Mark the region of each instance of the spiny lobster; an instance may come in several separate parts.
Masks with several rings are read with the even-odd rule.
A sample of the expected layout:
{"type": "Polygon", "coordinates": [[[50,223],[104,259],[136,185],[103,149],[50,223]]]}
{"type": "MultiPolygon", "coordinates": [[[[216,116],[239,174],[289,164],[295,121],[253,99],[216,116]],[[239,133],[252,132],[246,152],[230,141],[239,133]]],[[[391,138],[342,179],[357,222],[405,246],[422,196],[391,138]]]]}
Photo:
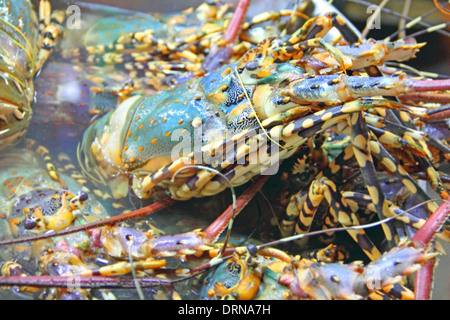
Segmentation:
{"type": "MultiPolygon", "coordinates": [[[[195,85],[207,88],[208,95],[198,92],[200,99],[186,100],[189,105],[197,106],[200,110],[200,120],[189,114],[191,127],[209,119],[208,100],[222,103],[218,110],[226,115],[221,124],[232,136],[224,135],[225,140],[219,140],[213,150],[207,145],[201,147],[202,156],[215,157],[217,148],[229,140],[234,147],[238,135],[245,136],[249,132],[258,139],[269,136],[275,141],[280,132],[285,135],[278,141],[282,150],[278,149],[281,158],[286,157],[296,149],[302,142],[328,128],[333,128],[339,132],[347,132],[352,139],[353,146],[362,140],[349,130],[349,126],[345,127],[346,115],[355,115],[348,123],[357,123],[356,115],[374,107],[398,108],[423,117],[423,111],[383,99],[364,99],[348,102],[360,96],[375,95],[400,95],[404,93],[402,86],[427,91],[446,90],[449,83],[438,81],[426,82],[405,80],[405,76],[384,77],[370,79],[347,77],[343,72],[356,64],[359,68],[366,66],[346,52],[345,45],[330,46],[320,38],[332,24],[342,28],[342,21],[337,15],[329,15],[324,18],[315,18],[286,42],[275,39],[268,39],[249,52],[237,63],[224,67],[218,72],[203,79],[192,81],[195,85]],[[334,94],[334,101],[323,96],[325,92],[334,94]],[[317,76],[306,75],[301,67],[311,68],[307,70],[317,76]],[[341,83],[344,90],[329,90],[341,83]],[[343,75],[333,75],[336,71],[343,75]],[[225,105],[232,99],[230,106],[225,105]],[[262,133],[256,131],[264,128],[262,133]],[[268,103],[260,104],[261,100],[268,103]]],[[[184,198],[218,192],[227,186],[220,178],[207,169],[183,175],[175,174],[183,167],[192,163],[190,158],[185,164],[181,161],[172,163],[150,175],[146,178],[149,183],[140,195],[147,196],[148,191],[158,184],[164,187],[168,184],[175,197],[184,198]],[[171,185],[170,179],[181,180],[180,176],[185,181],[191,179],[192,183],[186,182],[187,192],[179,185],[171,185]],[[203,183],[210,178],[212,182],[210,190],[203,189],[203,183]]],[[[121,138],[134,131],[119,131],[119,138],[102,150],[116,155],[120,162],[111,164],[110,159],[103,154],[97,155],[95,150],[89,150],[89,141],[99,134],[100,147],[109,136],[110,118],[106,116],[87,132],[83,152],[88,155],[87,164],[106,162],[106,169],[114,174],[125,172],[125,176],[132,174],[134,180],[141,172],[132,170],[154,158],[129,157],[122,163],[122,144],[121,138]]],[[[236,186],[245,182],[262,171],[259,163],[248,171],[245,164],[237,161],[246,157],[246,148],[240,148],[229,160],[237,162],[235,167],[223,162],[213,163],[212,167],[222,169],[236,186]]],[[[203,250],[200,233],[192,233],[187,236],[176,236],[171,239],[182,244],[181,249],[174,245],[169,252],[192,253],[192,248],[186,249],[187,244],[179,239],[192,239],[195,246],[203,250]]],[[[419,47],[414,44],[405,45],[396,43],[392,52],[401,53],[393,57],[401,60],[414,54],[419,47]]],[[[391,53],[388,48],[384,51],[383,42],[366,42],[379,52],[384,52],[381,58],[377,56],[367,62],[367,66],[384,62],[391,53]]],[[[137,110],[141,105],[136,102],[141,98],[132,98],[108,116],[120,115],[119,110],[137,110]]],[[[126,120],[116,117],[118,123],[125,128],[128,124],[138,131],[142,129],[136,124],[144,113],[126,120]]],[[[427,154],[427,148],[408,141],[405,146],[414,154],[427,154]]],[[[156,114],[164,124],[169,121],[169,107],[160,106],[164,109],[156,114]]],[[[196,93],[199,88],[190,84],[173,91],[181,93],[184,87],[196,93]]],[[[414,138],[428,142],[418,131],[407,132],[414,138]]],[[[399,135],[386,143],[390,146],[403,143],[399,135]]],[[[384,207],[389,204],[385,199],[376,211],[387,213],[384,207]]],[[[346,158],[356,155],[359,162],[361,158],[354,149],[352,154],[344,153],[346,158]]],[[[166,101],[157,96],[145,98],[145,102],[156,100],[166,101]]],[[[123,238],[128,231],[119,228],[118,236],[123,238]]],[[[354,55],[360,58],[366,51],[361,44],[362,49],[354,55]]],[[[391,128],[382,124],[383,134],[388,134],[391,128]]],[[[135,151],[140,151],[141,146],[129,141],[135,151]]],[[[153,163],[157,169],[165,159],[159,159],[153,163]]],[[[369,188],[370,197],[375,200],[374,192],[369,188]]],[[[372,179],[367,185],[377,188],[372,179]]],[[[139,180],[134,189],[140,193],[139,180]]],[[[147,119],[149,123],[157,121],[155,117],[147,119]]],[[[205,141],[215,140],[212,134],[205,141]]],[[[163,132],[153,129],[155,135],[163,132]]],[[[186,155],[195,159],[194,153],[186,155]]],[[[368,119],[370,111],[363,115],[368,119]]],[[[374,148],[383,145],[375,143],[374,148]]],[[[99,175],[108,178],[103,172],[99,175]]],[[[436,186],[441,187],[437,181],[436,186]]]]}
{"type": "MultiPolygon", "coordinates": [[[[272,167],[270,156],[279,159],[289,158],[308,139],[328,129],[350,136],[351,144],[341,158],[355,157],[362,171],[370,197],[380,218],[393,215],[377,179],[371,153],[375,155],[387,170],[400,178],[410,191],[428,199],[412,178],[386,150],[402,148],[416,156],[431,158],[426,143],[432,144],[447,155],[449,148],[411,128],[410,116],[426,118],[425,110],[405,106],[392,99],[368,98],[368,96],[402,96],[417,91],[431,91],[448,90],[448,80],[416,80],[399,73],[388,77],[382,76],[374,65],[381,65],[388,60],[404,61],[412,57],[423,44],[402,41],[391,43],[355,39],[339,15],[333,13],[310,20],[287,40],[268,38],[249,51],[237,62],[220,68],[205,77],[151,96],[130,98],[89,128],[80,150],[84,157],[81,164],[92,178],[104,182],[112,177],[115,196],[126,195],[130,176],[134,193],[143,198],[149,197],[154,188],[168,188],[173,198],[182,199],[215,194],[228,187],[221,178],[208,170],[189,170],[180,175],[175,175],[181,168],[194,164],[206,164],[223,173],[235,187],[272,167]],[[350,44],[330,45],[321,38],[334,26],[340,30],[350,44]],[[346,75],[346,69],[358,74],[362,67],[371,77],[346,75]],[[372,110],[389,119],[383,122],[372,110]],[[178,140],[181,136],[184,149],[180,150],[178,140]],[[400,114],[400,125],[393,121],[400,114]],[[261,141],[265,142],[253,149],[261,141]]],[[[344,199],[339,200],[339,192],[327,200],[333,208],[333,218],[343,225],[358,224],[344,199]]],[[[445,200],[448,193],[429,160],[425,158],[417,160],[426,171],[434,187],[445,200]]],[[[381,254],[362,232],[351,234],[371,259],[376,259],[381,254]]],[[[395,231],[390,226],[383,228],[391,245],[395,241],[395,231]]],[[[308,203],[307,213],[300,214],[311,220],[315,209],[308,203]]],[[[328,170],[333,174],[338,166],[333,161],[328,170]]],[[[438,206],[430,202],[428,209],[432,213],[438,206]]],[[[327,190],[336,189],[329,182],[327,190]]]]}
{"type": "Polygon", "coordinates": [[[34,91],[33,79],[38,73],[49,56],[62,33],[62,28],[51,20],[51,8],[49,0],[40,0],[39,13],[39,21],[30,0],[17,1],[1,0],[0,5],[2,12],[0,19],[0,37],[2,44],[0,51],[0,100],[0,150],[20,140],[26,133],[31,120],[34,91]]]}

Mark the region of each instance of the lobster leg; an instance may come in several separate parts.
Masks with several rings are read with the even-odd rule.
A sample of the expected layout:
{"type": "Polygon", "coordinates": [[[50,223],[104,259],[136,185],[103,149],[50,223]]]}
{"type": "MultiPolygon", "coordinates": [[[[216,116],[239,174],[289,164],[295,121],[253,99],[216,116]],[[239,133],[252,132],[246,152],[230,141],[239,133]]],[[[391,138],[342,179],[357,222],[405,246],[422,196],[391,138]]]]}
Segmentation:
{"type": "Polygon", "coordinates": [[[28,149],[36,153],[41,156],[45,163],[45,167],[46,167],[49,174],[52,179],[61,183],[62,188],[67,189],[67,187],[64,183],[64,182],[60,177],[57,172],[50,155],[50,153],[48,149],[41,145],[38,145],[36,141],[31,139],[26,139],[25,142],[28,149]]]}
{"type": "MultiPolygon", "coordinates": [[[[406,144],[411,144],[409,140],[397,139],[394,140],[390,131],[383,131],[381,135],[378,136],[379,140],[372,134],[371,140],[369,142],[370,149],[372,153],[387,170],[399,178],[400,181],[407,187],[409,191],[418,196],[421,201],[429,201],[430,199],[428,195],[420,188],[412,177],[408,173],[385,148],[381,142],[382,141],[388,145],[396,147],[396,141],[402,143],[397,147],[404,148],[406,144]]],[[[434,212],[437,208],[437,204],[433,202],[427,202],[427,207],[430,212],[434,212]]],[[[348,130],[345,129],[341,131],[344,133],[348,130]]]]}
{"type": "MultiPolygon", "coordinates": [[[[370,149],[377,159],[384,165],[386,169],[394,174],[408,189],[412,193],[420,199],[420,201],[427,201],[431,199],[416,182],[400,164],[398,164],[394,157],[392,157],[386,149],[378,141],[373,140],[369,142],[370,146],[370,149]]],[[[427,207],[430,212],[434,212],[438,205],[434,202],[428,202],[427,207]]]]}
{"type": "MultiPolygon", "coordinates": [[[[413,227],[417,229],[422,228],[425,224],[427,220],[417,217],[408,212],[401,209],[394,204],[388,200],[388,204],[393,214],[388,217],[395,217],[395,219],[413,227]]],[[[376,213],[376,211],[371,200],[370,196],[354,192],[349,191],[345,191],[342,195],[346,200],[349,204],[353,211],[359,209],[364,208],[372,212],[376,213]]],[[[443,232],[436,233],[436,236],[448,242],[450,241],[450,233],[446,230],[441,231],[443,232]]]]}
{"type": "Polygon", "coordinates": [[[292,34],[286,43],[290,45],[296,44],[296,43],[311,39],[313,38],[324,37],[333,26],[332,25],[331,17],[328,13],[328,15],[318,16],[320,17],[314,17],[308,20],[304,23],[302,27],[292,34]]]}
{"type": "MultiPolygon", "coordinates": [[[[429,160],[419,157],[415,157],[424,171],[428,173],[429,177],[432,182],[434,187],[444,200],[448,195],[448,191],[447,191],[438,177],[432,165],[429,160]]],[[[333,24],[350,44],[357,43],[361,43],[361,39],[359,37],[350,27],[346,25],[345,21],[339,17],[336,13],[332,13],[333,24]]],[[[384,112],[390,115],[399,122],[410,128],[415,128],[408,113],[392,110],[388,110],[384,112]]],[[[370,77],[377,77],[383,75],[379,69],[375,66],[373,66],[364,68],[370,77]]],[[[445,89],[440,89],[439,86],[434,86],[432,90],[447,90],[445,89]]],[[[425,86],[431,83],[421,82],[425,86]]],[[[423,85],[417,85],[418,89],[423,85]]],[[[438,84],[440,82],[435,82],[434,85],[438,84]]]]}
{"type": "Polygon", "coordinates": [[[397,283],[390,285],[382,288],[379,292],[375,290],[375,291],[370,293],[369,296],[365,299],[370,300],[382,300],[386,299],[389,300],[393,298],[393,299],[402,300],[414,300],[414,292],[413,292],[408,288],[404,286],[397,283]]]}
{"type": "MultiPolygon", "coordinates": [[[[423,171],[427,172],[434,188],[443,199],[447,198],[449,194],[429,160],[421,157],[415,157],[423,171]]],[[[335,25],[338,30],[343,34],[345,39],[350,43],[357,43],[361,42],[358,35],[355,34],[345,23],[338,15],[334,14],[332,19],[337,21],[335,25]]],[[[408,113],[394,110],[387,110],[382,113],[385,118],[387,113],[393,119],[395,119],[402,124],[409,128],[414,128],[413,123],[408,113]]],[[[379,69],[375,65],[370,67],[366,67],[365,70],[370,77],[378,77],[383,75],[379,69]]],[[[438,83],[443,83],[446,81],[436,81],[433,86],[430,86],[429,91],[436,90],[448,90],[446,89],[441,89],[438,83]]],[[[420,91],[430,83],[422,81],[415,87],[420,91]]],[[[394,101],[398,101],[396,97],[394,101]]],[[[427,148],[425,144],[423,148],[427,148]]]]}
{"type": "MultiPolygon", "coordinates": [[[[433,146],[442,152],[447,154],[450,153],[450,148],[442,143],[436,139],[427,135],[422,132],[390,122],[391,121],[384,121],[383,118],[370,114],[366,118],[368,124],[371,129],[375,126],[380,129],[386,132],[385,128],[390,132],[399,135],[397,136],[403,135],[403,137],[406,141],[410,141],[413,139],[422,142],[417,149],[422,150],[425,154],[422,155],[418,154],[418,156],[426,156],[431,159],[432,157],[428,147],[423,145],[423,142],[426,142],[433,146]]],[[[414,154],[414,150],[408,150],[411,152],[414,154]]]]}
{"type": "MultiPolygon", "coordinates": [[[[63,34],[63,30],[58,24],[51,22],[51,4],[49,0],[42,0],[39,2],[40,36],[41,40],[40,42],[41,44],[37,61],[36,62],[36,70],[40,70],[45,62],[53,51],[55,45],[63,34]]],[[[59,21],[60,23],[63,21],[59,21]]]]}
{"type": "MultiPolygon", "coordinates": [[[[355,156],[361,169],[361,172],[367,184],[367,189],[373,201],[380,219],[381,220],[387,217],[389,209],[385,197],[378,180],[370,151],[368,131],[366,126],[363,112],[357,113],[350,116],[350,122],[352,126],[352,131],[351,142],[355,156]]],[[[393,247],[395,243],[395,230],[392,224],[383,224],[383,229],[385,233],[388,243],[393,247]]]]}
{"type": "MultiPolygon", "coordinates": [[[[425,248],[430,245],[431,242],[435,235],[439,230],[448,218],[450,214],[450,208],[449,199],[443,202],[435,212],[430,217],[426,222],[417,232],[412,239],[412,247],[425,248]]],[[[431,257],[426,259],[424,270],[420,269],[416,275],[415,292],[415,299],[429,299],[431,294],[431,288],[433,268],[435,263],[431,257]]]]}
{"type": "MultiPolygon", "coordinates": [[[[315,212],[320,203],[323,199],[325,197],[330,207],[331,218],[330,219],[334,221],[328,223],[329,227],[334,227],[338,222],[344,226],[359,225],[359,223],[355,215],[350,209],[344,198],[340,196],[335,184],[330,180],[326,178],[322,178],[313,182],[310,187],[308,197],[306,198],[300,213],[300,219],[302,228],[296,232],[304,233],[308,232],[315,212]]],[[[361,247],[366,254],[372,261],[380,257],[381,254],[363,230],[348,230],[348,232],[351,236],[361,247]]]]}

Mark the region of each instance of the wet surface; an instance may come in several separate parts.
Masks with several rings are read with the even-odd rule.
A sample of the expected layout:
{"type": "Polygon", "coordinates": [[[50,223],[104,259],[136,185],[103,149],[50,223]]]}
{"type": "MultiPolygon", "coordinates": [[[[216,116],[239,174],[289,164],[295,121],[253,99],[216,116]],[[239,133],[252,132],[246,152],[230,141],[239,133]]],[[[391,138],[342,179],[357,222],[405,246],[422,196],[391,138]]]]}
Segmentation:
{"type": "MultiPolygon", "coordinates": [[[[96,84],[92,78],[86,78],[86,72],[82,68],[52,57],[35,82],[37,94],[33,120],[28,135],[47,147],[51,149],[52,154],[56,155],[61,152],[66,153],[76,164],[77,160],[76,150],[85,130],[95,117],[88,110],[92,102],[93,94],[90,88],[96,84]]],[[[199,228],[206,228],[231,202],[231,192],[227,191],[215,196],[202,199],[194,199],[187,202],[181,202],[170,208],[149,217],[143,224],[151,224],[156,228],[162,230],[167,234],[186,232],[199,228]]],[[[264,240],[275,237],[276,229],[272,224],[273,218],[272,210],[264,197],[258,195],[237,219],[233,228],[233,240],[236,244],[245,243],[248,238],[254,238],[264,240]]],[[[200,1],[183,2],[174,6],[173,2],[161,1],[151,3],[143,1],[134,1],[131,5],[118,1],[124,9],[146,11],[153,11],[155,7],[161,12],[172,12],[180,9],[184,9],[200,1]]],[[[450,285],[448,277],[449,256],[441,258],[436,274],[437,279],[445,279],[435,284],[434,299],[450,299],[450,285]]],[[[141,207],[147,203],[135,198],[124,200],[124,205],[131,209],[141,207]]],[[[68,36],[62,46],[74,45],[73,41],[79,40],[84,28],[68,36]]],[[[117,73],[115,78],[108,79],[110,85],[120,84],[126,78],[126,74],[117,73]]],[[[115,293],[118,298],[129,299],[137,299],[137,294],[124,291],[115,293]]],[[[165,294],[146,289],[146,298],[154,298],[165,294]]],[[[250,12],[258,12],[263,11],[256,0],[250,12]]],[[[197,297],[191,292],[184,292],[184,297],[189,298],[197,297]]],[[[5,294],[4,299],[20,297],[20,292],[10,296],[5,294]]],[[[264,189],[269,194],[276,189],[269,185],[264,189]]],[[[119,210],[108,209],[110,215],[120,214],[119,210]]],[[[107,3],[111,5],[111,1],[95,1],[95,3],[107,3]]],[[[95,17],[82,17],[89,21],[94,21],[95,17]]],[[[238,193],[243,192],[245,185],[237,189],[238,193]]],[[[129,224],[138,224],[141,222],[137,221],[129,224]]]]}

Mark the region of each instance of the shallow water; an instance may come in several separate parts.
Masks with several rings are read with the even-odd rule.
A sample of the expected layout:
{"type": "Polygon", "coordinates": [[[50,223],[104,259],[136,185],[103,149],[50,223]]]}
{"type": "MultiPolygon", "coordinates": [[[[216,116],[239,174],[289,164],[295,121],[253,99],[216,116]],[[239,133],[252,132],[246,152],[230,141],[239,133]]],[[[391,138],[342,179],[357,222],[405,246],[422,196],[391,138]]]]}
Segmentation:
{"type": "MultiPolygon", "coordinates": [[[[71,63],[62,61],[55,56],[51,57],[44,69],[35,81],[36,95],[36,102],[33,107],[34,113],[28,136],[50,149],[51,154],[55,157],[60,153],[66,153],[77,164],[77,147],[82,139],[84,131],[95,117],[89,112],[93,97],[91,87],[96,85],[92,78],[87,78],[85,70],[82,66],[75,66],[71,63]]],[[[204,228],[228,206],[231,201],[230,191],[226,191],[216,196],[203,199],[194,199],[188,202],[179,203],[172,207],[156,214],[148,218],[151,224],[169,234],[174,233],[186,232],[198,228],[204,228]]],[[[257,230],[262,232],[271,233],[262,228],[264,224],[268,224],[272,214],[262,198],[259,198],[237,219],[234,230],[236,234],[246,236],[257,230]]],[[[124,9],[110,10],[106,7],[86,5],[80,2],[83,24],[80,30],[68,30],[67,35],[63,42],[61,47],[71,47],[79,45],[87,29],[100,17],[114,13],[125,13],[124,9]]],[[[183,1],[178,3],[163,1],[157,2],[135,1],[123,8],[129,10],[152,11],[157,7],[159,12],[174,12],[188,7],[194,3],[183,1]]],[[[127,79],[127,75],[114,71],[114,77],[109,77],[107,85],[116,85],[127,79]]],[[[137,299],[135,290],[114,292],[117,298],[124,299],[137,299]]],[[[130,209],[141,207],[146,203],[134,198],[124,200],[124,205],[130,209]]],[[[179,291],[185,299],[196,299],[196,288],[179,291]]],[[[435,298],[449,299],[448,282],[446,288],[436,290],[435,298]]],[[[160,297],[156,290],[145,290],[145,297],[149,299],[160,297]]],[[[18,293],[13,294],[0,290],[2,299],[15,298],[20,297],[18,293]]],[[[108,207],[108,215],[117,215],[122,211],[108,207]]],[[[446,267],[441,264],[440,269],[437,273],[444,271],[444,280],[446,267]]],[[[261,12],[261,8],[254,4],[254,12],[261,12]]],[[[442,281],[437,283],[436,288],[446,283],[442,281]]],[[[110,1],[94,1],[100,3],[110,3],[110,1]]],[[[192,1],[198,3],[201,1],[192,1]]]]}

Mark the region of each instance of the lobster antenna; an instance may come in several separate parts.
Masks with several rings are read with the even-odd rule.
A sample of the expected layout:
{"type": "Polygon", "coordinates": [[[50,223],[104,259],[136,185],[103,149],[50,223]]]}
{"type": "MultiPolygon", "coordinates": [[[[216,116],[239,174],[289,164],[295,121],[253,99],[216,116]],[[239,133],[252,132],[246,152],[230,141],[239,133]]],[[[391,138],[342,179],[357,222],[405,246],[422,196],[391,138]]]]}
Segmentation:
{"type": "Polygon", "coordinates": [[[136,290],[138,294],[140,300],[145,300],[141,287],[137,278],[136,272],[132,256],[131,251],[131,247],[133,243],[133,237],[131,236],[127,239],[128,245],[128,256],[130,263],[132,275],[134,282],[136,290]]]}
{"type": "MultiPolygon", "coordinates": [[[[390,40],[398,34],[405,31],[410,28],[417,24],[417,23],[421,21],[427,16],[433,13],[437,10],[439,9],[435,8],[431,10],[416,18],[415,18],[404,25],[404,27],[400,28],[395,32],[386,38],[385,40],[390,40]]],[[[406,16],[404,16],[400,18],[404,20],[405,20],[406,16]]],[[[430,26],[426,29],[434,27],[432,26],[430,26]]]]}
{"type": "Polygon", "coordinates": [[[409,71],[421,77],[425,77],[438,79],[439,78],[450,79],[450,76],[431,72],[423,71],[418,70],[412,67],[402,63],[388,61],[384,63],[386,64],[385,65],[389,67],[393,67],[402,69],[405,71],[409,71]]]}
{"type": "Polygon", "coordinates": [[[188,165],[176,171],[172,178],[172,181],[174,181],[175,177],[182,171],[186,169],[193,168],[201,169],[209,171],[221,176],[227,183],[229,185],[232,195],[232,201],[233,205],[232,210],[232,216],[228,224],[226,236],[224,243],[218,257],[219,258],[223,255],[226,249],[230,236],[233,223],[235,218],[236,212],[236,195],[234,187],[231,182],[224,174],[217,170],[213,168],[201,165],[188,165]]]}
{"type": "Polygon", "coordinates": [[[50,151],[45,147],[41,145],[34,139],[27,138],[25,141],[26,146],[25,148],[39,155],[44,163],[47,172],[53,181],[59,182],[63,189],[68,189],[63,180],[62,180],[57,172],[55,167],[53,163],[54,162],[50,155],[50,151]]]}
{"type": "MultiPolygon", "coordinates": [[[[399,37],[401,39],[406,38],[406,34],[405,30],[399,30],[405,28],[406,21],[404,17],[403,17],[399,19],[398,27],[399,37]]],[[[409,11],[410,11],[412,0],[405,0],[404,3],[402,13],[402,15],[407,16],[408,16],[409,11]]]]}
{"type": "MultiPolygon", "coordinates": [[[[398,18],[402,18],[408,21],[410,21],[414,20],[413,18],[403,15],[395,11],[391,10],[387,8],[381,8],[382,11],[386,13],[394,16],[398,18]]],[[[361,0],[347,0],[361,5],[367,6],[371,6],[374,4],[367,1],[361,0]]],[[[427,28],[428,28],[433,26],[429,24],[422,21],[419,21],[416,23],[427,28]]],[[[444,36],[449,37],[450,37],[450,33],[447,32],[443,30],[437,30],[437,32],[444,36]]],[[[415,19],[421,20],[420,17],[415,19]]]]}
{"type": "Polygon", "coordinates": [[[428,33],[430,33],[439,30],[443,29],[450,25],[450,22],[446,22],[448,23],[444,23],[434,26],[428,28],[417,32],[410,35],[408,36],[411,37],[416,37],[423,34],[428,33]]]}

